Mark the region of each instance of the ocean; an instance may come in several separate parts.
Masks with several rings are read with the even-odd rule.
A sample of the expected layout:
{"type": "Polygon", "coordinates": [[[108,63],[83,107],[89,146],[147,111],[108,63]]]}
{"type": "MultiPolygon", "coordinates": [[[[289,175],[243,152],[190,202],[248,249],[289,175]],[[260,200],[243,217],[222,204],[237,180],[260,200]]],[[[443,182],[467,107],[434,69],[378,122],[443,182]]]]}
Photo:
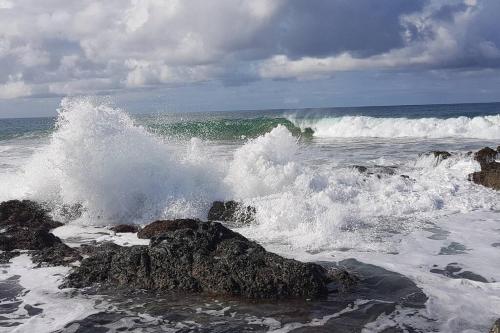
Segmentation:
{"type": "Polygon", "coordinates": [[[163,331],[272,332],[485,332],[500,315],[500,267],[497,262],[500,251],[500,192],[469,182],[467,175],[481,168],[469,152],[488,146],[495,148],[500,144],[500,103],[368,107],[133,115],[111,105],[88,98],[63,99],[56,118],[0,119],[0,200],[30,199],[46,203],[56,218],[63,219],[61,212],[67,205],[82,204],[83,215],[56,230],[56,235],[73,244],[106,240],[127,244],[140,242],[129,235],[120,237],[109,232],[104,226],[119,223],[146,224],[156,219],[193,217],[206,220],[208,210],[214,200],[237,200],[256,208],[256,222],[249,225],[231,225],[232,229],[260,243],[268,250],[290,258],[345,266],[372,277],[372,290],[358,292],[340,301],[332,299],[317,303],[247,304],[232,300],[202,298],[195,296],[177,298],[146,294],[137,296],[77,294],[58,289],[57,285],[68,268],[38,267],[39,276],[33,276],[28,257],[23,255],[0,267],[0,285],[19,286],[18,294],[0,299],[7,311],[0,312],[0,330],[85,332],[96,331],[120,331],[124,326],[137,332],[163,331]],[[435,158],[429,151],[448,151],[453,155],[446,159],[435,158]],[[394,296],[394,291],[408,291],[404,296],[394,296]],[[27,311],[30,306],[41,311],[27,311]]]}

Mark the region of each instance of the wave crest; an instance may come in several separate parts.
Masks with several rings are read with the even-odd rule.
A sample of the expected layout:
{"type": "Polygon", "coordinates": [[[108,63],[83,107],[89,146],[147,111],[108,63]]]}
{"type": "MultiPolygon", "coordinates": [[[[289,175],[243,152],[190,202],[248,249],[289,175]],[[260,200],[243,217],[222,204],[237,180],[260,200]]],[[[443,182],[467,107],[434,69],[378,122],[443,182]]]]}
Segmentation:
{"type": "Polygon", "coordinates": [[[496,139],[500,139],[500,115],[494,115],[492,116],[480,116],[471,118],[463,116],[461,117],[444,119],[434,118],[421,118],[417,119],[399,118],[379,118],[364,116],[346,116],[334,118],[306,119],[299,119],[295,117],[287,118],[303,130],[309,128],[314,131],[314,136],[321,137],[335,137],[344,138],[367,137],[393,138],[398,137],[435,138],[463,138],[496,139]]]}

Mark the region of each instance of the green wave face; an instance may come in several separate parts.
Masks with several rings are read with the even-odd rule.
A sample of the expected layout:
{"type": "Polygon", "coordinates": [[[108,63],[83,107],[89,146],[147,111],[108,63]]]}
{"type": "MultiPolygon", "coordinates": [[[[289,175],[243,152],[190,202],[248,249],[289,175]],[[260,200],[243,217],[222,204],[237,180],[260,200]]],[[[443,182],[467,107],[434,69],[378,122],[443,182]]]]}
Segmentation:
{"type": "Polygon", "coordinates": [[[308,129],[302,131],[290,121],[284,118],[263,118],[245,119],[217,119],[198,121],[182,121],[170,123],[152,123],[145,125],[149,130],[158,135],[179,139],[189,139],[193,137],[208,140],[237,140],[251,138],[255,138],[269,132],[278,125],[284,125],[294,136],[301,137],[308,137],[312,136],[312,130],[308,129]]]}

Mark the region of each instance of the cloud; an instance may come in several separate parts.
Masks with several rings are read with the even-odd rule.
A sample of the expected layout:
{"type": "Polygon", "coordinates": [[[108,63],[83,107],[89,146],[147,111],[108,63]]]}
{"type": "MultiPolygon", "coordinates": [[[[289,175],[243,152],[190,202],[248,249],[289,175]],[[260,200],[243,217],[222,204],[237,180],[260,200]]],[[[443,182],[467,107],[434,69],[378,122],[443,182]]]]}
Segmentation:
{"type": "Polygon", "coordinates": [[[0,0],[0,72],[1,98],[93,93],[97,94],[145,87],[219,81],[230,86],[261,79],[315,78],[329,76],[339,71],[387,70],[400,71],[419,69],[461,69],[468,70],[500,67],[500,27],[496,15],[500,10],[500,2],[496,0],[407,0],[403,1],[383,0],[316,0],[213,0],[109,0],[104,2],[95,0],[68,1],[64,0],[0,0]]]}
{"type": "Polygon", "coordinates": [[[19,76],[15,78],[11,76],[8,82],[0,85],[0,99],[9,99],[28,96],[31,95],[32,91],[30,86],[26,84],[22,81],[22,77],[19,76]]]}

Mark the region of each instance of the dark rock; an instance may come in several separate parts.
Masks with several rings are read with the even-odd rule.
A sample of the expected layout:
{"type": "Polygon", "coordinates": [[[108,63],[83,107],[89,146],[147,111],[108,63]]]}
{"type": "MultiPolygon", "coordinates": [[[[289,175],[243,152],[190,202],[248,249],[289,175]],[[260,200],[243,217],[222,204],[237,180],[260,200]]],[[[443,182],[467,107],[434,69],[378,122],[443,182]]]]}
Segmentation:
{"type": "MultiPolygon", "coordinates": [[[[62,223],[54,221],[48,214],[47,210],[37,203],[26,200],[21,201],[17,200],[12,200],[0,203],[0,227],[2,231],[0,234],[0,250],[7,251],[12,251],[17,249],[28,250],[33,250],[32,254],[34,262],[41,264],[42,262],[51,265],[64,265],[82,258],[77,251],[62,243],[60,239],[48,231],[54,228],[61,226],[62,223]]],[[[5,257],[13,257],[7,254],[5,257]]]]}
{"type": "Polygon", "coordinates": [[[446,151],[431,151],[429,154],[433,155],[436,158],[441,161],[442,160],[444,160],[450,157],[451,157],[452,154],[446,151]]]}
{"type": "Polygon", "coordinates": [[[409,180],[414,181],[416,180],[407,175],[401,174],[400,177],[406,180],[409,180]]]}
{"type": "Polygon", "coordinates": [[[110,242],[108,241],[100,243],[97,245],[82,244],[78,250],[79,250],[80,254],[84,255],[85,256],[90,256],[95,254],[99,252],[115,252],[121,248],[121,246],[116,244],[116,243],[110,242]]]}
{"type": "Polygon", "coordinates": [[[489,164],[493,162],[495,162],[496,157],[498,153],[497,151],[492,149],[488,147],[485,147],[478,151],[474,154],[474,159],[480,163],[482,169],[487,168],[488,168],[489,164]]]}
{"type": "Polygon", "coordinates": [[[500,190],[500,167],[494,169],[483,170],[478,172],[475,172],[469,175],[469,180],[470,180],[477,184],[497,190],[500,190]]]}
{"type": "Polygon", "coordinates": [[[120,224],[121,225],[116,225],[111,227],[110,230],[111,230],[117,233],[137,233],[139,230],[138,226],[134,225],[120,224]]]}
{"type": "Polygon", "coordinates": [[[367,172],[368,168],[366,166],[358,165],[353,165],[353,168],[357,170],[358,172],[363,173],[367,172]]]}
{"type": "Polygon", "coordinates": [[[130,288],[156,290],[176,290],[194,292],[203,292],[220,295],[241,296],[249,298],[280,298],[299,297],[310,298],[324,296],[328,293],[327,284],[333,281],[343,286],[349,280],[345,274],[336,275],[328,272],[321,266],[311,263],[305,263],[283,258],[275,254],[267,252],[263,247],[216,222],[198,222],[195,228],[190,222],[186,224],[181,223],[172,230],[164,230],[160,237],[153,238],[149,246],[111,247],[97,251],[85,260],[68,275],[64,287],[87,287],[95,284],[115,288],[130,288]]]}
{"type": "Polygon", "coordinates": [[[39,204],[35,202],[27,200],[20,201],[18,200],[11,200],[0,203],[0,227],[11,226],[35,228],[49,230],[63,225],[62,223],[54,221],[48,214],[48,211],[39,204]]]}
{"type": "Polygon", "coordinates": [[[1,252],[0,255],[0,264],[5,264],[9,263],[11,259],[21,254],[20,253],[19,251],[8,251],[6,252],[1,252]]]}
{"type": "Polygon", "coordinates": [[[481,167],[481,171],[476,172],[469,174],[468,178],[475,183],[497,190],[500,190],[500,163],[496,162],[495,160],[499,152],[487,147],[480,150],[474,154],[474,159],[478,161],[481,167]]]}
{"type": "Polygon", "coordinates": [[[457,242],[452,242],[446,247],[442,247],[439,252],[438,255],[448,255],[465,254],[468,250],[464,245],[457,242]]]}
{"type": "Polygon", "coordinates": [[[430,272],[437,274],[443,275],[455,279],[466,279],[474,281],[486,283],[489,282],[487,279],[480,275],[469,271],[462,271],[462,268],[458,264],[454,263],[449,263],[444,269],[440,269],[436,268],[430,270],[430,272]]]}
{"type": "Polygon", "coordinates": [[[0,234],[0,250],[9,251],[17,249],[32,250],[38,250],[53,246],[57,244],[62,243],[60,239],[44,229],[32,229],[20,227],[11,227],[5,232],[0,234]]]}
{"type": "Polygon", "coordinates": [[[241,203],[232,200],[224,202],[222,201],[217,201],[213,202],[212,206],[209,211],[208,216],[208,220],[213,221],[219,221],[232,222],[238,224],[247,224],[251,223],[255,221],[255,217],[256,211],[255,207],[245,206],[241,203]]]}
{"type": "Polygon", "coordinates": [[[58,243],[53,246],[46,248],[40,250],[33,253],[32,260],[40,266],[44,265],[57,265],[55,266],[67,265],[71,263],[82,259],[81,255],[79,254],[78,250],[70,247],[62,243],[58,243]]]}
{"type": "Polygon", "coordinates": [[[446,151],[432,151],[418,155],[421,156],[432,156],[434,157],[436,161],[436,165],[447,159],[452,156],[452,154],[446,151]]]}
{"type": "Polygon", "coordinates": [[[373,175],[379,178],[380,178],[384,175],[389,175],[391,176],[396,174],[396,171],[397,167],[393,166],[387,166],[375,165],[371,166],[353,165],[352,167],[358,171],[358,172],[363,173],[369,176],[373,176],[373,175]]]}
{"type": "Polygon", "coordinates": [[[146,239],[150,239],[154,237],[157,237],[167,232],[173,231],[186,228],[191,229],[196,229],[200,221],[192,219],[177,219],[175,220],[160,220],[153,222],[142,229],[138,233],[138,238],[146,239]]]}

